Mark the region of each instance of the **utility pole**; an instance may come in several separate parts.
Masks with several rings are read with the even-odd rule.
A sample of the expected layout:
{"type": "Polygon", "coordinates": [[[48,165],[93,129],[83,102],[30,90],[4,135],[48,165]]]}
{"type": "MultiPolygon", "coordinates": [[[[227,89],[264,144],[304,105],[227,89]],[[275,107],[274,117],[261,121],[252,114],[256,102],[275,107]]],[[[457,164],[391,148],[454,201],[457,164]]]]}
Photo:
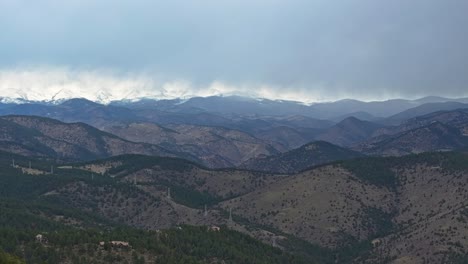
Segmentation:
{"type": "Polygon", "coordinates": [[[31,169],[31,161],[29,161],[29,169],[31,169]]]}
{"type": "Polygon", "coordinates": [[[167,198],[170,199],[171,199],[170,187],[168,187],[167,192],[167,198]]]}
{"type": "Polygon", "coordinates": [[[204,217],[207,217],[208,213],[207,210],[207,206],[205,203],[204,210],[204,217]]]}
{"type": "Polygon", "coordinates": [[[12,159],[12,166],[15,167],[15,161],[16,160],[12,159]]]}
{"type": "Polygon", "coordinates": [[[54,174],[54,170],[53,165],[51,165],[51,169],[50,174],[54,174]]]}

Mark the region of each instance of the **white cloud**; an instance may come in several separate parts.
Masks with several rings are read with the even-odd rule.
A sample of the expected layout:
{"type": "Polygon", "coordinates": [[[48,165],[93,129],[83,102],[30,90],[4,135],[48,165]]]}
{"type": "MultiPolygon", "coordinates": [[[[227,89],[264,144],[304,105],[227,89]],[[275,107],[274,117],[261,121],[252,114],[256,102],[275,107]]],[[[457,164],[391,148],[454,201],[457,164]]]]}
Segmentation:
{"type": "Polygon", "coordinates": [[[35,68],[37,69],[14,70],[0,70],[0,97],[20,98],[28,100],[47,101],[81,97],[96,101],[100,101],[107,103],[113,100],[151,96],[157,95],[152,87],[154,83],[151,79],[145,77],[133,76],[120,77],[111,73],[103,71],[75,71],[64,68],[35,68]]]}
{"type": "Polygon", "coordinates": [[[49,101],[73,98],[83,98],[104,103],[108,103],[114,100],[148,98],[160,99],[187,98],[197,96],[204,97],[218,95],[237,95],[275,99],[289,99],[302,101],[307,98],[300,94],[296,96],[294,92],[284,93],[277,93],[276,89],[263,85],[230,85],[217,80],[206,86],[196,86],[185,80],[161,81],[149,74],[140,74],[120,73],[104,70],[74,70],[66,68],[48,67],[31,67],[24,69],[6,69],[0,70],[0,97],[15,98],[38,101],[49,101]]]}
{"type": "MultiPolygon", "coordinates": [[[[165,99],[215,96],[220,95],[236,95],[277,100],[290,100],[308,103],[336,100],[349,97],[349,94],[341,93],[335,93],[332,98],[326,86],[320,85],[313,87],[283,87],[265,84],[250,83],[233,85],[222,81],[214,81],[207,85],[195,85],[189,81],[181,79],[175,80],[164,80],[151,73],[124,73],[101,69],[97,70],[77,70],[64,67],[26,67],[19,69],[0,69],[0,97],[9,98],[17,98],[35,101],[58,101],[73,98],[84,98],[103,103],[108,103],[115,100],[137,100],[142,98],[165,99]]],[[[370,100],[377,98],[363,98],[370,100]]]]}

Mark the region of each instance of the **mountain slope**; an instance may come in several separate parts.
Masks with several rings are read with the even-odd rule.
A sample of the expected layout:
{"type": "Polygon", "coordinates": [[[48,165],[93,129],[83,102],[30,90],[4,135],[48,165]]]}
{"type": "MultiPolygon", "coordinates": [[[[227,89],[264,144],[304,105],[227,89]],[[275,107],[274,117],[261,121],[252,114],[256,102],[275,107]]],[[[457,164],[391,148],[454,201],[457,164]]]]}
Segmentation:
{"type": "Polygon", "coordinates": [[[258,131],[254,134],[256,137],[270,142],[275,142],[281,145],[285,149],[293,149],[301,146],[313,140],[316,135],[321,132],[320,130],[309,128],[293,128],[286,126],[278,126],[258,131]]]}
{"type": "MultiPolygon", "coordinates": [[[[213,201],[202,198],[217,195],[221,197],[225,194],[227,198],[245,193],[269,182],[268,174],[250,173],[243,171],[209,171],[193,163],[181,159],[127,155],[103,160],[63,166],[45,161],[32,160],[32,169],[39,173],[33,175],[27,165],[31,158],[1,152],[0,159],[0,206],[2,210],[0,217],[0,252],[4,249],[19,255],[29,263],[71,263],[81,261],[88,263],[100,262],[123,263],[145,263],[150,262],[177,263],[330,263],[331,255],[322,255],[309,251],[306,258],[293,256],[277,247],[272,247],[252,238],[254,232],[241,227],[221,225],[229,224],[227,214],[213,206],[213,201]],[[100,241],[107,243],[115,240],[129,242],[131,247],[100,246],[100,241]],[[202,207],[208,203],[209,211],[204,215],[202,207]],[[36,240],[37,234],[42,234],[44,243],[36,240]],[[16,158],[16,164],[12,167],[9,157],[16,158]],[[48,173],[50,166],[57,167],[53,174],[48,173]],[[171,187],[171,196],[167,197],[166,187],[171,187]],[[199,227],[186,226],[192,222],[199,227]],[[197,192],[203,187],[207,192],[197,192]],[[134,255],[143,260],[135,261],[134,255]],[[212,224],[219,226],[211,229],[212,224]],[[160,230],[165,227],[173,229],[160,230]]],[[[261,240],[268,242],[272,235],[265,231],[256,231],[266,236],[261,240]]]]}
{"type": "Polygon", "coordinates": [[[354,149],[364,153],[372,155],[395,156],[407,155],[408,154],[435,151],[444,151],[460,149],[468,146],[468,136],[464,135],[458,128],[437,121],[433,121],[430,124],[393,135],[379,137],[378,139],[373,142],[367,142],[355,147],[354,149]]]}
{"type": "Polygon", "coordinates": [[[378,129],[383,126],[378,124],[367,121],[363,121],[358,119],[354,117],[348,117],[342,121],[326,130],[320,134],[314,139],[326,141],[340,146],[349,146],[363,141],[367,139],[378,129]]]}
{"type": "Polygon", "coordinates": [[[419,116],[421,116],[435,112],[442,111],[453,110],[463,108],[467,108],[468,104],[464,103],[456,102],[439,102],[435,103],[428,103],[406,110],[395,115],[389,117],[381,121],[384,122],[382,123],[397,125],[406,120],[419,116]]]}
{"type": "Polygon", "coordinates": [[[441,263],[448,259],[463,258],[468,247],[468,233],[466,203],[468,192],[466,188],[468,177],[468,154],[450,153],[430,153],[396,158],[368,158],[345,161],[312,169],[280,180],[245,195],[223,202],[223,208],[230,208],[240,219],[272,227],[319,245],[339,248],[349,244],[350,251],[356,253],[364,249],[368,252],[353,260],[347,260],[342,254],[340,259],[342,263],[441,263]]]}
{"type": "Polygon", "coordinates": [[[46,118],[30,116],[4,116],[0,118],[2,124],[1,128],[3,131],[0,146],[2,150],[10,151],[15,153],[29,155],[48,156],[68,160],[86,160],[124,154],[140,154],[170,156],[174,156],[174,154],[162,148],[155,145],[136,143],[124,140],[116,136],[99,130],[83,123],[63,123],[59,121],[46,118]]]}
{"type": "Polygon", "coordinates": [[[393,135],[428,125],[435,122],[438,122],[455,127],[459,129],[465,134],[466,127],[468,127],[468,108],[466,109],[461,109],[446,111],[438,111],[408,119],[400,124],[401,125],[383,127],[377,130],[374,134],[375,139],[370,139],[374,141],[379,138],[383,138],[386,136],[393,135]]]}
{"type": "MultiPolygon", "coordinates": [[[[289,251],[312,254],[309,264],[315,260],[325,263],[400,263],[406,259],[411,263],[453,263],[447,259],[462,259],[468,247],[468,242],[465,237],[468,233],[466,210],[468,169],[468,155],[461,153],[432,153],[393,158],[364,158],[337,162],[287,176],[241,170],[210,170],[182,159],[128,155],[64,166],[44,161],[33,161],[32,168],[43,173],[32,175],[28,169],[29,158],[14,156],[17,164],[12,168],[9,155],[2,153],[0,157],[0,204],[4,209],[0,215],[0,235],[2,223],[13,224],[27,230],[35,223],[33,233],[28,233],[31,241],[38,232],[53,230],[60,233],[59,225],[79,227],[81,233],[91,227],[98,228],[120,225],[152,230],[185,224],[225,226],[289,251]],[[47,171],[52,164],[57,168],[52,175],[47,171]],[[18,202],[12,207],[11,200],[18,202]],[[1,204],[4,198],[8,204],[1,204]]],[[[112,239],[129,239],[132,244],[138,244],[138,237],[146,237],[142,230],[136,237],[127,233],[112,239]]],[[[1,240],[7,236],[0,236],[0,245],[5,241],[19,241],[14,239],[1,240]]],[[[187,240],[194,244],[198,240],[187,240]]],[[[67,247],[68,252],[76,252],[67,247]]]]}
{"type": "MultiPolygon", "coordinates": [[[[0,206],[2,210],[0,217],[0,263],[49,263],[53,264],[66,263],[207,263],[215,263],[327,263],[323,261],[314,261],[322,257],[307,259],[294,256],[284,251],[261,242],[237,231],[221,226],[219,230],[212,230],[205,225],[196,227],[184,225],[165,230],[143,230],[125,225],[115,212],[107,218],[100,217],[100,211],[89,203],[78,208],[75,201],[70,202],[65,195],[59,196],[57,191],[68,186],[80,186],[71,195],[82,199],[87,190],[94,190],[90,196],[112,208],[123,207],[133,213],[142,214],[141,218],[145,218],[144,213],[150,211],[143,206],[151,205],[158,207],[161,202],[133,186],[123,184],[109,177],[99,176],[93,177],[85,171],[58,168],[54,174],[32,175],[25,173],[20,166],[28,165],[29,158],[16,156],[19,167],[12,167],[1,158],[0,165],[0,206]],[[26,262],[4,262],[6,257],[3,250],[21,257],[26,262]],[[119,246],[113,245],[111,241],[122,241],[119,246]]],[[[57,164],[34,161],[33,165],[35,169],[57,164]]]]}
{"type": "Polygon", "coordinates": [[[262,157],[249,160],[240,166],[241,168],[259,171],[263,171],[279,173],[291,173],[298,172],[316,165],[327,163],[338,160],[344,160],[364,156],[357,152],[337,146],[327,142],[321,141],[317,141],[302,146],[299,148],[273,156],[262,157]]]}
{"type": "Polygon", "coordinates": [[[401,155],[426,151],[432,151],[456,149],[463,148],[466,144],[465,139],[468,135],[468,109],[459,109],[447,111],[439,111],[409,119],[397,126],[393,126],[383,127],[374,132],[373,137],[353,147],[356,151],[363,151],[369,154],[378,155],[401,155]],[[445,137],[443,130],[446,130],[445,137]]]}
{"type": "Polygon", "coordinates": [[[174,152],[186,153],[198,158],[205,165],[214,168],[236,166],[248,159],[263,155],[269,155],[276,154],[285,149],[278,143],[262,140],[254,137],[242,131],[218,127],[214,127],[187,125],[168,125],[165,128],[155,124],[142,122],[136,123],[118,123],[116,122],[107,124],[99,128],[131,141],[155,144],[163,147],[174,152]]]}

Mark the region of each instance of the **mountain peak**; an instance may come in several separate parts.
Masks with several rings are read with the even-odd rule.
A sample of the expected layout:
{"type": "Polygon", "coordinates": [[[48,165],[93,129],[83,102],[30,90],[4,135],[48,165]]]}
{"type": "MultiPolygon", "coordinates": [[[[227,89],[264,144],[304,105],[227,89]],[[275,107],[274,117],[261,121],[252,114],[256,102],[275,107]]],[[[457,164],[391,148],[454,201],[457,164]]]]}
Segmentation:
{"type": "Polygon", "coordinates": [[[85,98],[74,98],[62,102],[60,105],[69,107],[84,106],[99,106],[99,104],[85,98]]]}
{"type": "Polygon", "coordinates": [[[346,118],[341,121],[340,123],[357,123],[364,122],[364,121],[359,119],[354,116],[350,116],[346,118]]]}

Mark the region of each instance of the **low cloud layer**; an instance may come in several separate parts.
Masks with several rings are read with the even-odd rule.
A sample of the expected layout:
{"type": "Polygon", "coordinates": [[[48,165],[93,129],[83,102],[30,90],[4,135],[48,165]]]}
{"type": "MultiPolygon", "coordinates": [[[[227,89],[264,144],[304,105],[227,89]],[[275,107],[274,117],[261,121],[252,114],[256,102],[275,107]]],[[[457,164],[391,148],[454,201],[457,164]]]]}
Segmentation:
{"type": "MultiPolygon", "coordinates": [[[[161,77],[157,74],[148,72],[140,73],[118,72],[111,70],[80,70],[63,67],[30,67],[18,69],[0,69],[0,97],[9,98],[17,98],[35,101],[51,101],[75,98],[84,98],[105,103],[117,100],[137,100],[142,98],[165,99],[217,96],[227,96],[234,95],[275,100],[289,100],[309,103],[340,100],[341,99],[353,98],[366,101],[383,100],[395,98],[418,98],[426,95],[422,94],[410,97],[396,92],[386,92],[362,94],[350,93],[346,89],[340,90],[331,90],[324,86],[317,85],[313,89],[301,87],[288,87],[270,84],[252,83],[229,83],[219,80],[206,84],[199,84],[182,79],[170,79],[161,77]]],[[[447,93],[434,93],[430,95],[447,95],[447,93]]],[[[456,96],[464,96],[468,93],[461,93],[456,96]]]]}
{"type": "Polygon", "coordinates": [[[1,96],[5,96],[14,89],[29,89],[33,95],[36,89],[55,91],[66,86],[60,95],[68,89],[79,90],[85,94],[100,87],[102,93],[117,98],[127,93],[171,97],[191,94],[200,96],[221,93],[251,94],[278,99],[292,99],[305,101],[332,100],[348,97],[367,100],[400,97],[412,98],[429,95],[457,97],[468,94],[468,15],[468,0],[402,0],[386,1],[364,0],[292,0],[288,1],[266,0],[228,0],[224,1],[200,0],[153,1],[147,0],[72,0],[68,1],[48,0],[31,1],[23,0],[0,0],[0,67],[2,71],[1,96]],[[28,65],[52,65],[53,70],[34,67],[28,65]]]}
{"type": "Polygon", "coordinates": [[[85,98],[106,103],[116,100],[133,100],[144,98],[164,99],[187,98],[198,96],[204,97],[218,95],[238,95],[259,98],[290,100],[308,102],[314,102],[324,98],[315,97],[308,91],[297,91],[293,89],[280,93],[281,88],[255,84],[243,85],[230,85],[219,81],[215,81],[207,85],[197,86],[186,80],[164,80],[153,76],[148,73],[142,74],[119,73],[108,70],[96,70],[92,71],[72,70],[65,68],[47,68],[38,68],[7,70],[0,70],[0,85],[1,97],[14,98],[37,101],[50,101],[74,98],[85,98]]]}

